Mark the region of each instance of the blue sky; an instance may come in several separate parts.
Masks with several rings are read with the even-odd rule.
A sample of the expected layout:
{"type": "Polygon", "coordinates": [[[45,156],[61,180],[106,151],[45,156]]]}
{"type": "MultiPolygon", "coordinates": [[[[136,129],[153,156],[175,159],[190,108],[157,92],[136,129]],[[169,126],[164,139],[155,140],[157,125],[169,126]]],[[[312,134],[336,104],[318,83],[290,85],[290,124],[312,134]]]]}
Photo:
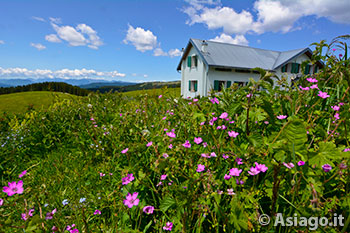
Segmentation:
{"type": "Polygon", "coordinates": [[[350,30],[350,0],[344,0],[220,0],[114,0],[82,1],[66,0],[34,1],[0,0],[0,80],[6,78],[29,78],[56,77],[69,79],[94,78],[101,78],[109,80],[136,81],[163,81],[180,80],[180,74],[175,70],[180,59],[181,49],[186,46],[190,38],[213,40],[272,50],[283,51],[306,47],[323,39],[329,42],[336,36],[348,34],[350,30]]]}

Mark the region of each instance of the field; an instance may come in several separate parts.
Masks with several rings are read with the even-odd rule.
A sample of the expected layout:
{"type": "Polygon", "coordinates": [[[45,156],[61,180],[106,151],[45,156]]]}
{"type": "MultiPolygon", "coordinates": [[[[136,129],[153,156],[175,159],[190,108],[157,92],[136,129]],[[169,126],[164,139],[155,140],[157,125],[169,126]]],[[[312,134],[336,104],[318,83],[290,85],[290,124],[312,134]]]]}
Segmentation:
{"type": "MultiPolygon", "coordinates": [[[[0,232],[205,232],[343,232],[348,232],[350,221],[350,176],[349,172],[350,144],[349,126],[350,122],[350,61],[345,57],[321,58],[327,62],[322,72],[304,76],[291,87],[284,78],[278,79],[270,73],[260,70],[261,78],[258,82],[251,80],[247,86],[241,87],[234,85],[220,94],[202,98],[184,99],[178,96],[178,89],[164,89],[153,92],[122,93],[94,94],[80,98],[60,98],[43,111],[39,109],[0,119],[0,173],[3,190],[0,195],[0,232]],[[293,217],[294,224],[289,224],[289,217],[293,217]]],[[[315,53],[318,57],[323,44],[315,53]]]]}

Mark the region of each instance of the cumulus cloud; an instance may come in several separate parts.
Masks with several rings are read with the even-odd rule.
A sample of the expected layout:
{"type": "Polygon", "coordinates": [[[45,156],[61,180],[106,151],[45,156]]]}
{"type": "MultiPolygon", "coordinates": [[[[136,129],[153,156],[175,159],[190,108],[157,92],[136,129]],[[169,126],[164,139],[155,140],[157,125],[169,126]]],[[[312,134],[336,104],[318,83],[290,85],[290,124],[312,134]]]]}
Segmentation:
{"type": "Polygon", "coordinates": [[[57,24],[61,24],[62,22],[61,18],[59,18],[49,17],[50,22],[57,24]]]}
{"type": "Polygon", "coordinates": [[[56,31],[57,35],[55,34],[51,34],[46,36],[45,39],[51,42],[55,42],[56,43],[61,42],[61,39],[68,42],[70,46],[87,46],[90,48],[94,49],[98,49],[99,46],[103,45],[103,43],[100,38],[97,34],[97,32],[89,26],[85,24],[78,24],[75,28],[71,26],[67,25],[65,25],[59,26],[59,25],[55,23],[55,22],[59,21],[57,19],[53,20],[54,19],[50,18],[52,27],[56,31]]]}
{"type": "Polygon", "coordinates": [[[153,50],[157,45],[157,38],[150,30],[146,30],[140,27],[138,27],[134,28],[133,26],[129,25],[129,26],[126,37],[123,41],[126,44],[130,43],[139,51],[144,52],[148,50],[153,50]]]}
{"type": "Polygon", "coordinates": [[[219,36],[217,36],[213,39],[210,40],[213,41],[227,43],[234,44],[247,46],[249,44],[248,40],[243,36],[245,35],[236,35],[233,39],[233,37],[224,33],[223,33],[219,36]]]}
{"type": "MultiPolygon", "coordinates": [[[[199,23],[205,24],[210,29],[222,29],[225,34],[234,34],[243,35],[249,32],[260,34],[267,32],[279,32],[286,33],[294,30],[294,23],[303,17],[308,16],[324,17],[333,22],[339,23],[350,24],[350,1],[346,0],[339,0],[337,1],[331,0],[258,0],[254,2],[253,9],[250,11],[243,10],[239,12],[232,8],[224,6],[218,3],[214,6],[208,5],[208,0],[207,2],[195,1],[182,10],[189,16],[188,25],[199,23]],[[253,14],[256,14],[255,19],[253,14]]],[[[214,1],[209,1],[210,4],[214,1]]]]}
{"type": "Polygon", "coordinates": [[[98,71],[91,69],[64,69],[53,71],[49,69],[39,69],[31,70],[24,68],[0,68],[0,77],[14,77],[21,78],[25,77],[36,78],[59,78],[72,79],[95,78],[108,78],[125,77],[126,75],[117,71],[98,71]]]}
{"type": "Polygon", "coordinates": [[[6,43],[2,40],[0,40],[0,44],[4,44],[6,43]]]}
{"type": "Polygon", "coordinates": [[[45,36],[45,40],[46,40],[53,43],[58,43],[62,42],[57,36],[56,34],[50,34],[45,36]]]}
{"type": "Polygon", "coordinates": [[[40,51],[41,50],[47,49],[45,48],[47,47],[39,43],[35,44],[37,43],[30,43],[30,47],[31,46],[35,48],[40,51]]]}
{"type": "Polygon", "coordinates": [[[161,48],[156,48],[155,50],[154,48],[153,55],[156,56],[168,56],[168,53],[164,52],[161,48]]]}
{"type": "Polygon", "coordinates": [[[32,16],[32,19],[43,22],[46,22],[46,20],[40,17],[32,16]]]}
{"type": "Polygon", "coordinates": [[[168,53],[170,57],[175,57],[183,55],[182,54],[182,52],[178,49],[170,49],[168,53]]]}

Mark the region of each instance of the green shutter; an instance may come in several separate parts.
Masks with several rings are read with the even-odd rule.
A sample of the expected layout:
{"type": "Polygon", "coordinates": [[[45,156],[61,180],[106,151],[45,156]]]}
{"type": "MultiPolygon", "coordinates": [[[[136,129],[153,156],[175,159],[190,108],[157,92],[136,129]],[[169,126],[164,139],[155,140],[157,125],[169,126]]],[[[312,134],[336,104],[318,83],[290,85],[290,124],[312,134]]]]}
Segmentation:
{"type": "Polygon", "coordinates": [[[191,91],[191,81],[189,81],[189,91],[191,91]]]}
{"type": "Polygon", "coordinates": [[[218,80],[214,80],[214,90],[217,91],[219,90],[219,81],[218,80]]]}
{"type": "Polygon", "coordinates": [[[187,60],[187,63],[188,67],[191,67],[191,57],[189,56],[187,60]]]}
{"type": "Polygon", "coordinates": [[[194,84],[194,91],[197,92],[197,85],[198,81],[195,81],[194,84]]]}
{"type": "Polygon", "coordinates": [[[194,58],[194,64],[196,68],[198,65],[198,57],[196,55],[194,58]]]}
{"type": "Polygon", "coordinates": [[[300,68],[300,64],[297,64],[297,72],[295,73],[299,73],[300,68]]]}
{"type": "Polygon", "coordinates": [[[288,64],[284,64],[286,65],[282,66],[282,72],[287,72],[287,70],[288,64]]]}
{"type": "Polygon", "coordinates": [[[304,74],[306,75],[310,73],[310,66],[308,63],[305,68],[304,74]]]}
{"type": "Polygon", "coordinates": [[[316,64],[314,67],[314,73],[317,73],[318,69],[318,66],[316,64]]]}
{"type": "Polygon", "coordinates": [[[291,73],[298,73],[299,69],[299,66],[301,66],[297,63],[292,63],[292,66],[291,73]]]}
{"type": "Polygon", "coordinates": [[[231,85],[231,81],[227,81],[227,87],[228,89],[231,85]]]}

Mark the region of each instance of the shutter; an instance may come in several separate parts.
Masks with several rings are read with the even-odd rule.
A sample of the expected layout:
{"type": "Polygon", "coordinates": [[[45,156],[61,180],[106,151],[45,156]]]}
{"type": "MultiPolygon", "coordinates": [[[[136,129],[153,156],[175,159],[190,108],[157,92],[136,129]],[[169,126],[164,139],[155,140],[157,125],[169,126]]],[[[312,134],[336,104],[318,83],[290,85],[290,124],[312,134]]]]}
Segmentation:
{"type": "Polygon", "coordinates": [[[295,73],[299,73],[300,68],[300,64],[297,64],[297,72],[295,73]]]}
{"type": "Polygon", "coordinates": [[[219,90],[219,81],[218,80],[214,80],[214,90],[217,91],[219,90]]]}
{"type": "Polygon", "coordinates": [[[198,57],[196,55],[194,58],[195,63],[194,61],[195,64],[194,64],[196,68],[198,65],[198,57]]]}
{"type": "Polygon", "coordinates": [[[227,81],[227,87],[228,89],[231,85],[231,81],[227,81]]]}
{"type": "Polygon", "coordinates": [[[298,64],[296,63],[292,63],[292,66],[291,73],[297,73],[298,71],[298,64]]]}
{"type": "Polygon", "coordinates": [[[198,81],[194,81],[194,91],[197,92],[197,85],[198,81]]]}
{"type": "Polygon", "coordinates": [[[316,64],[314,67],[314,73],[317,73],[318,69],[318,66],[316,64]]]}
{"type": "Polygon", "coordinates": [[[189,89],[187,90],[191,91],[191,81],[189,81],[189,89]]]}
{"type": "Polygon", "coordinates": [[[310,73],[310,66],[308,63],[305,68],[305,70],[304,74],[306,75],[310,73]]]}
{"type": "Polygon", "coordinates": [[[187,60],[187,63],[188,67],[192,68],[191,67],[191,57],[189,56],[187,60]]]}

